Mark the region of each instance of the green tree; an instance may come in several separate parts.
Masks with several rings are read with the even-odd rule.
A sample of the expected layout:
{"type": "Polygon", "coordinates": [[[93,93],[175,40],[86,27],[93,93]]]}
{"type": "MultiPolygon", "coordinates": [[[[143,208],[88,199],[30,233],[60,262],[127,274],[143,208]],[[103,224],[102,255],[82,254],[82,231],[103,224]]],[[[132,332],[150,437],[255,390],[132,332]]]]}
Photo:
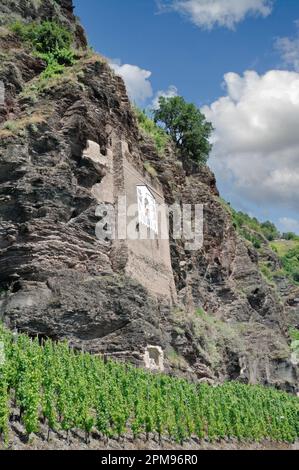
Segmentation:
{"type": "Polygon", "coordinates": [[[279,237],[279,232],[274,224],[269,221],[267,221],[263,223],[262,222],[261,227],[262,231],[265,237],[270,241],[272,241],[279,237]]]}
{"type": "Polygon", "coordinates": [[[205,116],[201,112],[194,104],[186,102],[183,97],[176,96],[171,98],[160,97],[159,102],[159,109],[153,111],[154,121],[162,125],[175,143],[180,152],[182,160],[189,159],[197,163],[206,163],[212,147],[209,141],[209,138],[213,130],[212,124],[206,120],[205,116]]]}
{"type": "Polygon", "coordinates": [[[293,232],[287,232],[282,234],[282,239],[290,241],[291,240],[299,240],[299,236],[297,235],[293,232]]]}

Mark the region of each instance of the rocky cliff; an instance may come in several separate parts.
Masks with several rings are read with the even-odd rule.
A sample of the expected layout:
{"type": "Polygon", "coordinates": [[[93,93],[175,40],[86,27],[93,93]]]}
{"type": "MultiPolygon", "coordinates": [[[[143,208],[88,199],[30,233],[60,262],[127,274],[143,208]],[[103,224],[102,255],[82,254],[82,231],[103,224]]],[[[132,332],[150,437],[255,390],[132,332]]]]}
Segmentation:
{"type": "Polygon", "coordinates": [[[277,291],[265,281],[258,268],[258,254],[251,244],[241,239],[235,229],[229,212],[219,197],[214,176],[207,167],[184,169],[177,159],[171,144],[162,156],[157,152],[153,143],[140,132],[122,79],[116,76],[104,59],[88,49],[84,31],[75,18],[71,0],[20,1],[2,0],[0,7],[0,79],[5,85],[5,102],[0,108],[0,290],[0,316],[7,325],[40,337],[65,338],[74,346],[98,354],[103,353],[142,365],[146,345],[160,346],[164,350],[166,371],[213,383],[229,379],[270,384],[294,392],[298,391],[298,370],[291,360],[286,309],[277,291]],[[113,242],[101,243],[95,236],[97,198],[93,189],[107,176],[107,168],[85,155],[89,142],[96,144],[102,157],[111,156],[116,178],[122,142],[126,142],[126,160],[146,179],[145,161],[155,170],[151,177],[152,184],[162,188],[165,201],[169,204],[177,203],[204,204],[204,244],[202,250],[190,251],[183,240],[170,240],[171,264],[176,293],[175,301],[154,295],[138,277],[128,275],[121,250],[116,250],[113,242]],[[58,21],[72,32],[77,53],[77,62],[57,77],[40,80],[47,64],[29,50],[7,26],[17,19],[27,22],[46,19],[58,21]]]}

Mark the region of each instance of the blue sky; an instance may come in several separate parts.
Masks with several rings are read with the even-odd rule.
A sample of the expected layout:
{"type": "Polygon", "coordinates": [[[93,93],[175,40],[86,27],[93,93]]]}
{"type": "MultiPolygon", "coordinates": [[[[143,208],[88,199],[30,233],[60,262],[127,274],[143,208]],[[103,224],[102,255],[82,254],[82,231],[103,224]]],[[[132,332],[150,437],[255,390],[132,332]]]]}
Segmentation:
{"type": "Polygon", "coordinates": [[[124,77],[131,97],[142,107],[151,106],[159,92],[167,95],[177,93],[201,107],[216,128],[214,137],[215,147],[209,164],[215,172],[222,195],[236,207],[262,219],[271,219],[283,230],[299,230],[299,134],[296,130],[299,119],[299,23],[299,0],[160,0],[75,0],[76,12],[86,29],[90,44],[98,51],[115,62],[115,70],[124,77]]]}

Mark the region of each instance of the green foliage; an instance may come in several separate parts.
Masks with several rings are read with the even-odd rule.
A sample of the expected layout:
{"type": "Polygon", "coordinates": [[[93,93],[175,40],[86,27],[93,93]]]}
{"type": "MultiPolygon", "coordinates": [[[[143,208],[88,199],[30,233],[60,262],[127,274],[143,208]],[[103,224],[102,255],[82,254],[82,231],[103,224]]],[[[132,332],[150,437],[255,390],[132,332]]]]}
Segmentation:
{"type": "Polygon", "coordinates": [[[58,75],[62,74],[64,71],[64,66],[59,64],[57,61],[53,60],[54,61],[50,60],[49,59],[47,67],[42,73],[40,76],[40,79],[43,80],[47,80],[58,75]]]}
{"type": "Polygon", "coordinates": [[[206,313],[203,308],[198,308],[195,313],[198,317],[205,317],[206,313]]]}
{"type": "Polygon", "coordinates": [[[70,32],[62,26],[52,21],[45,21],[41,23],[28,23],[15,22],[10,27],[13,32],[22,40],[30,45],[33,49],[36,55],[46,61],[47,67],[43,73],[42,78],[49,78],[63,73],[65,66],[72,66],[75,62],[75,55],[71,48],[73,37],[72,33],[70,32]]]}
{"type": "Polygon", "coordinates": [[[32,22],[27,24],[28,23],[15,22],[10,26],[11,30],[23,40],[29,42],[37,52],[44,54],[48,53],[50,54],[63,49],[69,49],[73,40],[72,34],[62,26],[52,21],[45,21],[41,23],[32,22]]]}
{"type": "Polygon", "coordinates": [[[6,129],[14,133],[18,130],[17,127],[16,123],[13,121],[8,120],[10,121],[6,121],[3,126],[3,129],[6,129]]]}
{"type": "Polygon", "coordinates": [[[270,247],[278,256],[282,263],[282,269],[277,273],[271,270],[271,267],[263,263],[260,264],[261,272],[270,283],[272,283],[276,275],[283,275],[289,277],[292,282],[299,285],[299,237],[292,233],[284,234],[284,239],[280,239],[280,234],[274,224],[269,221],[262,223],[246,214],[242,212],[238,212],[225,203],[224,203],[232,216],[234,226],[242,237],[251,242],[255,248],[260,249],[265,238],[270,242],[270,247]]]}
{"type": "Polygon", "coordinates": [[[294,328],[290,328],[289,330],[289,334],[291,339],[291,350],[293,354],[296,361],[299,361],[299,330],[294,328]]]}
{"type": "Polygon", "coordinates": [[[261,243],[261,238],[257,236],[261,235],[269,241],[271,241],[279,237],[279,232],[273,223],[268,221],[261,223],[255,218],[250,217],[248,214],[242,212],[238,212],[233,209],[231,209],[234,224],[239,231],[242,232],[245,237],[251,241],[257,241],[259,246],[261,243]],[[254,233],[251,232],[256,232],[256,236],[254,233]]]}
{"type": "Polygon", "coordinates": [[[299,241],[299,236],[297,235],[293,232],[286,232],[288,233],[283,233],[281,238],[285,240],[294,240],[299,241]]]}
{"type": "Polygon", "coordinates": [[[251,218],[246,214],[241,212],[238,212],[232,209],[231,211],[233,219],[233,223],[238,232],[242,237],[251,242],[256,249],[260,249],[262,245],[262,239],[261,235],[263,235],[260,228],[260,225],[257,219],[251,218]]]}
{"type": "Polygon", "coordinates": [[[269,241],[271,241],[280,237],[280,233],[273,223],[267,221],[262,223],[258,221],[258,219],[240,211],[239,212],[234,209],[227,203],[221,199],[219,200],[225,207],[227,211],[231,214],[234,226],[242,237],[251,242],[256,249],[260,249],[265,238],[269,241]]]}
{"type": "Polygon", "coordinates": [[[250,217],[248,214],[234,210],[228,203],[220,199],[220,201],[232,216],[233,223],[239,234],[245,239],[251,242],[256,249],[261,249],[266,239],[270,244],[271,249],[275,252],[281,261],[283,267],[278,271],[274,271],[271,266],[261,262],[260,267],[262,273],[267,280],[274,285],[275,278],[283,276],[288,277],[293,284],[299,285],[299,236],[291,232],[281,235],[275,225],[268,221],[261,223],[255,218],[250,217]]]}
{"type": "Polygon", "coordinates": [[[270,243],[271,249],[277,253],[280,258],[281,258],[287,254],[290,250],[296,249],[299,245],[298,241],[294,240],[284,240],[280,239],[270,243]]]}
{"type": "Polygon", "coordinates": [[[0,326],[0,341],[4,341],[6,361],[0,367],[0,433],[7,439],[11,396],[20,410],[20,419],[25,426],[28,434],[38,432],[40,419],[48,423],[49,429],[69,431],[73,429],[80,429],[85,431],[87,443],[90,434],[94,428],[104,437],[119,437],[130,431],[136,440],[142,434],[155,434],[159,439],[165,436],[173,441],[182,442],[194,436],[211,440],[222,438],[236,438],[240,440],[268,440],[294,442],[299,437],[299,403],[298,398],[276,390],[259,386],[250,386],[234,382],[215,387],[204,384],[198,384],[160,374],[152,374],[132,366],[110,361],[106,363],[100,358],[87,354],[74,352],[64,343],[55,343],[49,340],[40,345],[37,340],[32,340],[22,333],[16,336],[0,326]]]}
{"type": "Polygon", "coordinates": [[[276,274],[279,276],[283,275],[286,277],[288,277],[293,284],[298,285],[299,283],[299,238],[296,236],[288,239],[282,239],[271,242],[270,246],[272,250],[276,253],[280,260],[282,265],[282,269],[277,273],[273,273],[274,278],[276,274]]]}
{"type": "Polygon", "coordinates": [[[291,281],[295,284],[299,284],[299,240],[297,236],[295,238],[285,239],[276,241],[271,243],[272,250],[276,252],[282,263],[283,271],[285,275],[289,277],[291,281]]]}
{"type": "MultiPolygon", "coordinates": [[[[202,308],[196,310],[188,322],[189,322],[197,340],[197,347],[200,354],[212,367],[214,371],[220,372],[221,365],[223,361],[223,351],[229,350],[237,352],[242,355],[245,348],[238,329],[231,324],[222,320],[207,312],[202,308]]],[[[184,317],[183,324],[186,324],[186,315],[184,312],[184,317]]]]}
{"type": "Polygon", "coordinates": [[[183,97],[176,96],[171,98],[160,97],[159,102],[159,108],[153,111],[154,119],[155,123],[160,123],[164,126],[166,131],[175,143],[183,159],[189,159],[197,163],[206,163],[212,147],[209,141],[209,138],[213,129],[212,124],[206,121],[205,117],[194,104],[186,102],[183,97]]]}
{"type": "Polygon", "coordinates": [[[152,138],[155,144],[156,150],[157,148],[158,153],[163,154],[167,145],[169,142],[169,137],[166,132],[147,116],[145,112],[136,107],[134,109],[140,129],[147,135],[152,138]]]}
{"type": "Polygon", "coordinates": [[[52,53],[38,53],[38,56],[47,62],[48,66],[48,68],[52,67],[60,67],[60,70],[64,71],[64,66],[70,66],[74,65],[76,61],[75,60],[74,52],[72,50],[68,49],[60,49],[62,50],[57,50],[52,53]]]}
{"type": "Polygon", "coordinates": [[[10,412],[9,403],[9,399],[8,378],[8,374],[6,369],[0,361],[0,436],[2,435],[5,444],[7,444],[8,439],[9,421],[10,412]]]}
{"type": "Polygon", "coordinates": [[[281,258],[283,266],[284,269],[293,280],[295,283],[299,283],[299,245],[294,248],[290,250],[281,258]]]}
{"type": "Polygon", "coordinates": [[[291,338],[292,341],[299,341],[299,330],[298,330],[294,328],[290,328],[289,330],[289,334],[291,338]]]}
{"type": "Polygon", "coordinates": [[[262,223],[261,222],[260,226],[263,234],[268,241],[272,241],[279,237],[280,235],[279,231],[273,223],[269,221],[267,221],[262,223]]]}

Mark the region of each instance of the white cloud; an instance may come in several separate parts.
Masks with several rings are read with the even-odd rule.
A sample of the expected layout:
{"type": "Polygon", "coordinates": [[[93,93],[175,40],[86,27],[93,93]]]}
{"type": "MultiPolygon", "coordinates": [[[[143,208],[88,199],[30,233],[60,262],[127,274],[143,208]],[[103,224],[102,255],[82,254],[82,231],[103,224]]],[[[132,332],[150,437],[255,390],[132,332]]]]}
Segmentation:
{"type": "Polygon", "coordinates": [[[144,103],[153,96],[153,91],[152,86],[150,80],[149,80],[152,74],[150,71],[141,68],[136,65],[126,64],[122,64],[117,60],[110,61],[110,65],[116,73],[124,79],[126,86],[128,94],[131,100],[140,105],[144,103]]]}
{"type": "Polygon", "coordinates": [[[283,59],[286,66],[291,66],[295,70],[299,72],[299,21],[295,21],[298,29],[297,37],[293,38],[286,37],[278,38],[275,45],[281,54],[283,59]]]}
{"type": "Polygon", "coordinates": [[[217,100],[210,106],[203,107],[203,111],[216,129],[213,137],[214,147],[211,158],[211,165],[219,176],[231,185],[235,197],[244,198],[250,202],[257,204],[261,207],[276,208],[278,204],[298,211],[299,203],[299,134],[298,130],[299,114],[299,73],[287,71],[272,70],[263,75],[259,75],[252,71],[245,72],[243,76],[233,73],[229,73],[224,76],[227,95],[217,100]]]}
{"type": "Polygon", "coordinates": [[[273,0],[168,0],[168,2],[164,1],[159,2],[160,8],[170,8],[188,16],[194,24],[202,28],[212,29],[215,26],[223,26],[232,29],[248,15],[260,15],[264,17],[268,16],[272,12],[273,0]]]}
{"type": "Polygon", "coordinates": [[[172,85],[165,91],[161,91],[163,90],[158,91],[155,96],[150,107],[153,109],[159,109],[159,101],[160,97],[172,98],[178,95],[178,89],[173,85],[172,85]]]}
{"type": "Polygon", "coordinates": [[[279,219],[279,223],[282,231],[285,232],[290,232],[299,233],[299,220],[288,217],[283,217],[279,219]]]}
{"type": "MultiPolygon", "coordinates": [[[[152,75],[152,72],[143,69],[136,65],[126,64],[121,64],[119,59],[110,60],[110,65],[117,75],[121,76],[125,83],[130,99],[140,106],[153,97],[154,93],[150,79],[152,75]]],[[[155,95],[150,106],[148,107],[155,109],[159,108],[159,100],[160,96],[171,97],[177,96],[178,92],[177,88],[173,85],[170,85],[166,91],[159,90],[155,95]]]]}

